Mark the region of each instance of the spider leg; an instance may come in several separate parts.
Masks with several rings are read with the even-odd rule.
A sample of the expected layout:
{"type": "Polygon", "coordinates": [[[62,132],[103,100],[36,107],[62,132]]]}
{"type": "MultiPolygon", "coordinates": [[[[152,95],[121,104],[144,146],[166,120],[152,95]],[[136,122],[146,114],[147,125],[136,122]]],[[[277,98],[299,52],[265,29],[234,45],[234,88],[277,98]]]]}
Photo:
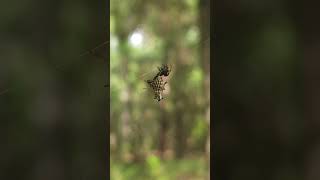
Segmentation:
{"type": "Polygon", "coordinates": [[[165,90],[165,85],[167,84],[167,80],[165,83],[164,81],[163,87],[160,89],[165,90]]]}

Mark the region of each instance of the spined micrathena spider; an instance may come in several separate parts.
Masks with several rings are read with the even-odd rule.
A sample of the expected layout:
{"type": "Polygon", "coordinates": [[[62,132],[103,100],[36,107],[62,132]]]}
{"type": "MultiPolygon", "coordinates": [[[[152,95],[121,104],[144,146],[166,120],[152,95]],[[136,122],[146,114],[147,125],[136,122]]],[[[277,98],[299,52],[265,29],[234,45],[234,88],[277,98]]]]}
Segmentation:
{"type": "Polygon", "coordinates": [[[150,86],[150,87],[153,91],[154,95],[154,99],[161,101],[163,98],[162,94],[165,89],[165,85],[167,84],[167,80],[166,82],[163,77],[169,76],[170,72],[171,72],[171,68],[169,68],[169,66],[165,64],[164,64],[160,67],[158,67],[158,71],[159,71],[154,77],[153,79],[144,81],[150,86]]]}

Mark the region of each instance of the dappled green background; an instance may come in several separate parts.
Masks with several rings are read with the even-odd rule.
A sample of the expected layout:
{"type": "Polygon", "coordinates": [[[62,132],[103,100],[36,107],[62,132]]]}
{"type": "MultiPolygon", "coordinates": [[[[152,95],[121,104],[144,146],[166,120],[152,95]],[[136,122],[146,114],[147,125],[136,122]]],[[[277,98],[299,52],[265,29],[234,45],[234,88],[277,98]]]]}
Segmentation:
{"type": "Polygon", "coordinates": [[[185,179],[200,180],[209,178],[210,118],[209,120],[210,86],[210,65],[209,58],[210,36],[210,1],[188,0],[179,1],[171,0],[158,1],[140,0],[111,0],[110,25],[110,96],[111,100],[110,125],[110,167],[112,180],[131,179],[147,180],[152,179],[185,179]],[[157,66],[161,66],[162,62],[170,65],[172,69],[164,96],[164,100],[158,102],[153,99],[154,95],[147,90],[145,80],[153,77],[157,72],[157,66]]]}

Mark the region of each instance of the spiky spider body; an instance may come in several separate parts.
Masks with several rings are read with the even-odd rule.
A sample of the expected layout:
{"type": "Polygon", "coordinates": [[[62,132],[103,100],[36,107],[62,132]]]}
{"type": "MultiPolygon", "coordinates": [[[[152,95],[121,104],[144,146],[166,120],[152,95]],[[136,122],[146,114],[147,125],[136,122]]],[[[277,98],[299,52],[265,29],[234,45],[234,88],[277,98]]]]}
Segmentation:
{"type": "Polygon", "coordinates": [[[165,89],[165,85],[167,84],[167,81],[164,81],[163,76],[168,76],[170,74],[171,70],[168,66],[169,65],[163,65],[160,67],[158,67],[158,71],[159,71],[152,80],[146,80],[146,82],[150,87],[153,90],[154,94],[154,99],[161,101],[163,98],[162,94],[165,89]]]}
{"type": "Polygon", "coordinates": [[[163,76],[160,76],[156,77],[156,78],[152,80],[148,80],[146,81],[152,89],[154,93],[154,99],[158,100],[159,101],[163,99],[162,93],[165,89],[165,84],[168,83],[164,81],[162,77],[163,76]]]}

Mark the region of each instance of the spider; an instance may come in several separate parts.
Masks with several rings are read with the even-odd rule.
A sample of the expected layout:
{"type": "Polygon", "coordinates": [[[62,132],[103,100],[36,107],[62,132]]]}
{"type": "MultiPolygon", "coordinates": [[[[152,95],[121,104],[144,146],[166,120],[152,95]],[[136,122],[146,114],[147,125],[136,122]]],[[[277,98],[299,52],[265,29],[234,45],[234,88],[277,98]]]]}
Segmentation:
{"type": "Polygon", "coordinates": [[[154,99],[161,101],[163,98],[162,94],[165,89],[165,85],[167,84],[167,81],[164,81],[163,76],[169,76],[171,69],[167,66],[169,65],[164,64],[160,67],[158,67],[158,71],[159,71],[154,77],[152,80],[147,80],[145,81],[150,87],[153,91],[154,95],[154,99]]]}
{"type": "Polygon", "coordinates": [[[165,89],[165,84],[166,86],[167,82],[163,80],[164,79],[160,76],[156,77],[156,78],[152,80],[148,80],[146,81],[152,89],[154,93],[154,99],[159,100],[157,101],[161,101],[163,98],[162,93],[165,89]]]}

